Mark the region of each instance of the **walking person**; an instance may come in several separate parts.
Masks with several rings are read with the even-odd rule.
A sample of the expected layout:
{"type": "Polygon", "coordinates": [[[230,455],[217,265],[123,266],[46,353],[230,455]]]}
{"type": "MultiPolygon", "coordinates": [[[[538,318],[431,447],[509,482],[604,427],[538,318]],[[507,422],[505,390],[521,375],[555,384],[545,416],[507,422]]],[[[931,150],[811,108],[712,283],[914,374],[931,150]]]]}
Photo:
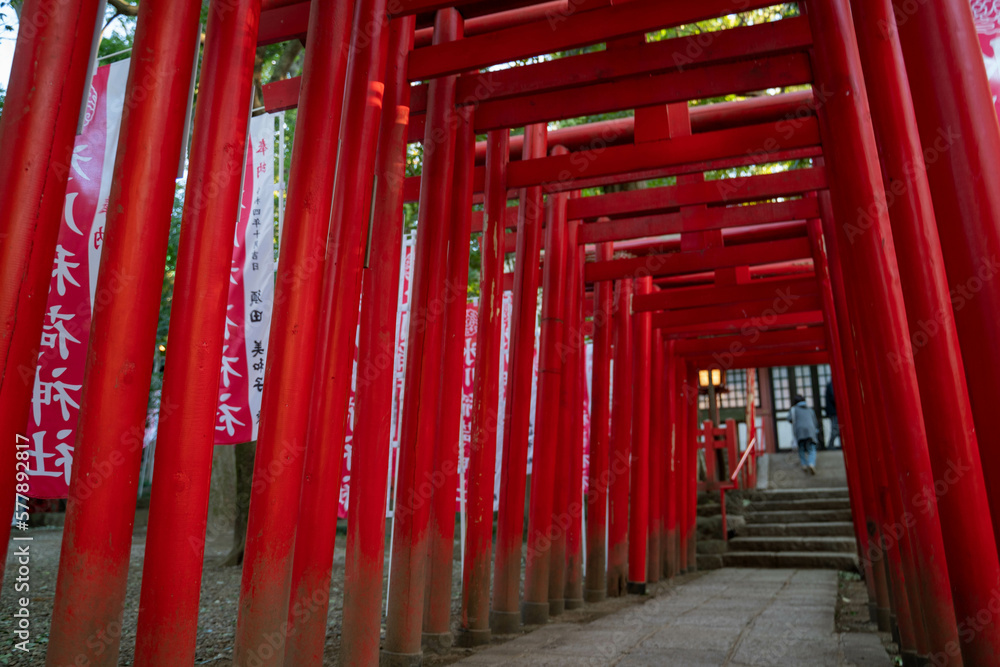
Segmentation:
{"type": "Polygon", "coordinates": [[[831,432],[830,437],[827,443],[827,448],[831,449],[834,448],[834,441],[840,439],[840,431],[832,380],[827,382],[825,393],[826,415],[831,421],[831,432]]]}
{"type": "Polygon", "coordinates": [[[793,436],[797,442],[800,462],[805,473],[815,475],[816,453],[819,429],[815,412],[807,405],[806,400],[803,396],[797,394],[793,396],[793,405],[789,412],[789,421],[792,425],[793,431],[793,436]]]}

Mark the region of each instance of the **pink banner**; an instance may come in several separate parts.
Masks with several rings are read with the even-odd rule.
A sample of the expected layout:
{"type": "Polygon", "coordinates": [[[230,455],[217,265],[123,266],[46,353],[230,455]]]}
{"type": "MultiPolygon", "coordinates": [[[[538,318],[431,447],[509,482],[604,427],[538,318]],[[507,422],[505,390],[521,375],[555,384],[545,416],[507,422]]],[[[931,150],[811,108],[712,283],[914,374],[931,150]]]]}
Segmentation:
{"type": "Polygon", "coordinates": [[[216,444],[234,444],[256,440],[257,436],[274,290],[274,159],[275,115],[266,114],[251,118],[244,171],[241,210],[234,239],[232,268],[216,423],[216,444]]]}
{"type": "Polygon", "coordinates": [[[128,60],[97,68],[92,80],[81,134],[76,138],[46,309],[28,427],[30,488],[33,498],[66,498],[72,470],[73,454],[97,276],[103,244],[104,229],[128,71],[128,60]]]}
{"type": "MultiPolygon", "coordinates": [[[[972,0],[971,4],[980,45],[983,54],[987,75],[989,79],[995,107],[1000,96],[1000,0],[972,0]]],[[[997,113],[1000,114],[1000,106],[997,113]]]]}

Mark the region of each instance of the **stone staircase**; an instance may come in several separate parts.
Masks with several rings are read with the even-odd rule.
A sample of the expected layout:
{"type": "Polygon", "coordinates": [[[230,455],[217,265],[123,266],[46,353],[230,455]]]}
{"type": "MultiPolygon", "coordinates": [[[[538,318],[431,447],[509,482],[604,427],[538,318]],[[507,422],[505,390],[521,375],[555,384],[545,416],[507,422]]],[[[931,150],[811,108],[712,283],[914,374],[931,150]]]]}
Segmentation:
{"type": "Polygon", "coordinates": [[[818,453],[818,475],[803,475],[795,453],[770,454],[762,460],[761,481],[766,480],[767,489],[727,492],[726,497],[728,540],[723,539],[720,499],[718,491],[698,494],[698,568],[705,570],[727,567],[788,568],[824,568],[853,571],[857,569],[857,554],[842,452],[826,450],[818,453]]]}
{"type": "Polygon", "coordinates": [[[854,536],[847,488],[827,488],[766,490],[752,492],[744,509],[742,526],[736,526],[725,551],[721,554],[723,566],[734,567],[817,568],[852,570],[857,569],[857,549],[854,536]]]}

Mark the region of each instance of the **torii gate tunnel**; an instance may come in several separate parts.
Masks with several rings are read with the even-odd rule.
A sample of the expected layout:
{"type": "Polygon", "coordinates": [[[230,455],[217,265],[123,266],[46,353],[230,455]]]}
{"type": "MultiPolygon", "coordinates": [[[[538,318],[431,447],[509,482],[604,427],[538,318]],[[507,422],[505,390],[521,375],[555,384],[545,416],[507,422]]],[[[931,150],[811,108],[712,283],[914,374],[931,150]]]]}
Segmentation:
{"type": "MultiPolygon", "coordinates": [[[[336,527],[328,505],[339,484],[357,327],[359,367],[342,620],[340,664],[420,664],[422,643],[449,643],[465,299],[471,234],[481,231],[482,280],[459,641],[472,645],[611,595],[642,593],[647,583],[694,569],[698,438],[716,436],[697,424],[697,371],[831,363],[840,413],[854,525],[870,601],[883,628],[895,623],[905,657],[952,665],[1000,665],[999,597],[1000,442],[993,412],[1000,403],[1000,179],[1000,133],[968,0],[806,0],[789,19],[656,41],[649,33],[777,4],[770,0],[311,0],[210,0],[171,316],[134,664],[191,665],[194,657],[228,276],[257,46],[301,38],[305,43],[303,75],[264,87],[268,109],[298,108],[240,596],[235,665],[322,665],[336,527]],[[380,637],[393,351],[404,202],[420,203],[384,642],[380,637]],[[594,341],[592,428],[588,492],[582,493],[584,341],[594,341]],[[505,280],[514,293],[509,383],[500,383],[500,310],[505,280]],[[540,307],[540,350],[530,500],[524,526],[534,338],[540,307]],[[628,110],[630,117],[547,130],[549,122],[628,110]],[[795,168],[717,179],[727,169],[791,162],[795,168]],[[407,143],[423,144],[422,174],[405,177],[407,143]],[[501,449],[496,448],[499,392],[506,392],[501,449]],[[494,541],[494,471],[503,462],[494,541]],[[516,260],[513,277],[503,274],[507,252],[516,260]],[[730,95],[736,102],[691,104],[730,95]]],[[[202,5],[201,1],[141,2],[97,291],[113,295],[94,314],[47,660],[48,665],[116,665],[141,451],[132,444],[144,424],[174,187],[202,5]]],[[[8,516],[18,484],[15,439],[25,432],[52,263],[99,0],[25,0],[0,133],[0,256],[2,495],[8,516]]]]}

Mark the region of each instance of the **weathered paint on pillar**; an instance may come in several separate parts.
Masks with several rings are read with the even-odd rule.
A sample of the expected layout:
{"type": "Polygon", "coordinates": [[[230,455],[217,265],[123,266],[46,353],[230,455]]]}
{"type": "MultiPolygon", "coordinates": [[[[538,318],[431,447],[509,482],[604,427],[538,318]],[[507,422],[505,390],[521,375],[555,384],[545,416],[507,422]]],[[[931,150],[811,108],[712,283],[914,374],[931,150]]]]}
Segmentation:
{"type": "Polygon", "coordinates": [[[385,523],[388,482],[386,472],[389,460],[396,324],[403,225],[403,184],[405,175],[406,141],[409,122],[410,87],[405,75],[407,58],[412,47],[415,17],[393,20],[389,25],[389,55],[378,154],[375,169],[376,181],[370,257],[363,279],[362,307],[359,336],[358,369],[355,410],[362,418],[357,420],[354,431],[346,545],[343,612],[339,662],[345,665],[375,664],[379,661],[385,545],[385,523]]]}
{"type": "MultiPolygon", "coordinates": [[[[1000,186],[994,171],[1000,150],[1000,134],[994,102],[968,0],[943,0],[916,3],[916,12],[908,1],[894,0],[898,31],[906,66],[937,219],[946,271],[953,295],[954,312],[989,499],[995,537],[1000,544],[1000,440],[996,427],[996,407],[1000,400],[1000,316],[1000,186]]],[[[920,322],[910,329],[917,335],[920,322]]]]}
{"type": "Polygon", "coordinates": [[[876,353],[875,363],[882,383],[892,383],[892,390],[882,393],[891,458],[901,474],[890,479],[893,491],[902,495],[903,509],[913,519],[914,557],[920,576],[921,600],[929,633],[931,651],[937,653],[958,638],[940,523],[933,493],[934,481],[906,318],[878,163],[874,134],[847,0],[808,3],[808,12],[814,40],[815,87],[830,96],[818,110],[838,231],[844,240],[841,251],[856,258],[852,285],[859,293],[876,353]],[[857,237],[849,237],[849,227],[863,222],[871,224],[857,237]],[[914,507],[915,499],[928,499],[921,507],[914,507]]]}
{"type": "MultiPolygon", "coordinates": [[[[651,312],[632,313],[629,303],[629,316],[633,318],[633,355],[629,363],[633,364],[632,378],[633,384],[632,450],[629,516],[629,557],[627,589],[630,594],[644,594],[646,589],[646,578],[649,523],[650,481],[649,449],[650,445],[650,423],[652,320],[651,312]]],[[[641,295],[652,293],[652,277],[645,276],[635,279],[635,293],[641,295]]]]}
{"type": "Polygon", "coordinates": [[[661,544],[663,537],[663,510],[662,491],[665,479],[664,456],[666,445],[665,428],[667,420],[667,401],[665,387],[667,377],[664,371],[664,344],[661,331],[657,328],[652,334],[651,363],[646,371],[649,376],[651,389],[649,413],[650,423],[649,452],[649,509],[647,563],[647,582],[654,583],[659,582],[663,567],[663,550],[661,544]]]}
{"type": "Polygon", "coordinates": [[[80,657],[91,665],[117,665],[120,635],[108,630],[121,625],[125,597],[145,421],[170,222],[174,200],[176,169],[182,154],[184,116],[175,109],[187,99],[197,42],[201,3],[192,1],[171,4],[149,3],[140,7],[107,219],[97,293],[107,292],[115,295],[107,306],[94,312],[77,430],[73,474],[71,480],[46,663],[50,666],[80,664],[80,657]],[[93,638],[104,635],[109,641],[94,642],[93,638]]]}
{"type": "Polygon", "coordinates": [[[462,625],[459,638],[463,645],[476,645],[488,643],[491,636],[489,624],[489,594],[493,523],[493,504],[498,420],[497,412],[501,378],[499,352],[501,343],[505,224],[507,209],[507,169],[509,162],[510,130],[496,130],[488,135],[484,230],[482,240],[481,300],[478,315],[477,345],[472,412],[472,426],[468,474],[467,527],[462,599],[462,625]]]}
{"type": "Polygon", "coordinates": [[[461,442],[462,406],[462,392],[464,372],[464,354],[469,266],[475,144],[471,106],[458,108],[457,117],[454,180],[448,242],[445,312],[445,335],[442,341],[443,364],[436,448],[435,469],[443,474],[443,484],[435,490],[431,512],[428,570],[423,629],[423,643],[429,647],[447,647],[453,643],[450,620],[458,470],[461,442]]]}
{"type": "Polygon", "coordinates": [[[312,3],[310,10],[311,37],[306,46],[302,84],[275,290],[275,301],[253,478],[270,482],[255,485],[251,498],[234,653],[238,665],[255,659],[266,665],[279,665],[283,662],[294,547],[312,387],[312,374],[302,372],[314,364],[321,292],[336,166],[330,156],[336,154],[347,65],[347,54],[353,8],[337,3],[312,3]],[[282,640],[276,648],[264,638],[275,634],[282,640]]]}
{"type": "MultiPolygon", "coordinates": [[[[433,496],[443,485],[443,471],[433,470],[441,381],[445,299],[465,297],[448,293],[447,270],[448,226],[442,222],[451,218],[454,173],[456,112],[455,107],[456,76],[432,79],[429,90],[417,238],[406,372],[406,395],[412,399],[403,402],[400,457],[393,525],[393,539],[385,641],[381,660],[389,664],[408,665],[420,660],[422,624],[427,573],[430,507],[433,496]]],[[[461,39],[463,22],[456,9],[438,10],[435,22],[435,44],[461,39]]]]}
{"type": "MultiPolygon", "coordinates": [[[[594,283],[593,348],[590,456],[589,479],[587,498],[587,553],[586,578],[584,595],[587,602],[598,602],[606,598],[606,538],[608,487],[610,476],[609,446],[610,408],[610,372],[612,356],[612,336],[611,323],[613,303],[613,284],[608,282],[594,283]]],[[[596,261],[606,261],[612,258],[612,243],[603,243],[596,247],[596,261]]]]}
{"type": "Polygon", "coordinates": [[[566,513],[567,519],[565,557],[565,609],[576,609],[583,606],[582,544],[584,507],[583,488],[583,400],[586,344],[583,332],[583,306],[584,278],[583,274],[584,248],[578,244],[581,221],[577,220],[569,222],[566,246],[569,253],[569,266],[567,273],[569,284],[567,288],[566,362],[564,386],[568,402],[567,429],[569,446],[567,467],[569,480],[566,513]]]}
{"type": "Polygon", "coordinates": [[[173,353],[168,357],[163,384],[160,415],[140,601],[135,658],[136,665],[187,664],[194,662],[218,398],[232,258],[219,249],[230,247],[239,217],[242,177],[261,0],[240,0],[223,11],[222,0],[210,3],[185,200],[168,335],[173,353]]]}
{"type": "MultiPolygon", "coordinates": [[[[922,401],[927,437],[956,616],[960,619],[971,618],[988,606],[1000,587],[1000,570],[980,456],[948,284],[916,120],[896,31],[879,31],[877,26],[892,25],[893,15],[891,0],[871,0],[864,3],[853,1],[861,57],[868,87],[875,133],[879,143],[885,181],[889,185],[889,214],[908,319],[914,348],[914,362],[922,401]],[[920,329],[936,322],[937,329],[930,331],[920,329]],[[970,513],[969,507],[984,508],[970,513]]],[[[971,635],[962,636],[961,653],[967,664],[1000,663],[1000,625],[994,623],[971,635]]]]}
{"type": "MultiPolygon", "coordinates": [[[[563,343],[566,313],[567,215],[568,193],[557,193],[549,196],[546,220],[542,299],[535,429],[527,539],[527,551],[522,619],[525,624],[545,623],[551,611],[561,611],[559,601],[554,609],[550,609],[549,585],[551,560],[556,557],[560,558],[564,568],[565,530],[553,518],[555,486],[567,482],[565,466],[557,466],[557,448],[562,435],[560,425],[560,398],[564,361],[560,348],[563,343]],[[562,550],[557,556],[554,547],[560,543],[562,550]]],[[[561,155],[567,152],[563,147],[556,147],[551,154],[561,155]]],[[[557,586],[557,594],[563,594],[564,584],[557,586]]]]}
{"type": "Polygon", "coordinates": [[[617,597],[624,595],[627,587],[629,493],[633,411],[632,404],[632,357],[633,321],[630,311],[633,284],[631,280],[621,280],[617,282],[614,319],[616,333],[613,372],[612,418],[609,502],[608,555],[607,590],[608,596],[617,597]]]}
{"type": "Polygon", "coordinates": [[[361,280],[372,215],[374,174],[385,85],[388,38],[387,22],[383,19],[387,0],[359,0],[355,7],[337,160],[332,213],[327,240],[328,257],[322,288],[309,417],[287,616],[289,630],[285,650],[285,664],[294,665],[321,662],[325,641],[337,523],[330,519],[330,489],[339,489],[349,407],[361,293],[361,280]]]}
{"type": "MultiPolygon", "coordinates": [[[[528,443],[538,284],[538,270],[542,233],[543,195],[540,186],[520,190],[519,196],[521,204],[518,213],[516,260],[514,280],[509,371],[505,408],[504,437],[492,605],[490,625],[495,633],[508,634],[519,630],[521,621],[519,606],[528,443]]],[[[547,155],[547,130],[545,125],[533,125],[525,129],[525,160],[547,155]]]]}

